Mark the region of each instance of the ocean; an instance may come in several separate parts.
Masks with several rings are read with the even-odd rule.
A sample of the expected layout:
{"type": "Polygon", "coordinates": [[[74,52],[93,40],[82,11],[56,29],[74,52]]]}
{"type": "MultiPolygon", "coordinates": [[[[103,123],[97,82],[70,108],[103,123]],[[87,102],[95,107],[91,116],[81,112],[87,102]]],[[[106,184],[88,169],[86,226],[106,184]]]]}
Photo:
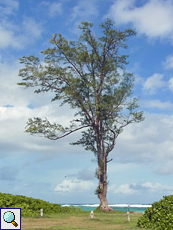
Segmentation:
{"type": "MultiPolygon", "coordinates": [[[[111,204],[109,206],[113,209],[115,210],[127,212],[128,211],[132,211],[137,212],[144,213],[147,208],[153,206],[149,204],[111,204]],[[129,207],[127,206],[129,205],[129,207]]],[[[61,204],[62,208],[64,206],[73,206],[81,208],[84,211],[93,211],[100,205],[98,204],[61,204]]]]}

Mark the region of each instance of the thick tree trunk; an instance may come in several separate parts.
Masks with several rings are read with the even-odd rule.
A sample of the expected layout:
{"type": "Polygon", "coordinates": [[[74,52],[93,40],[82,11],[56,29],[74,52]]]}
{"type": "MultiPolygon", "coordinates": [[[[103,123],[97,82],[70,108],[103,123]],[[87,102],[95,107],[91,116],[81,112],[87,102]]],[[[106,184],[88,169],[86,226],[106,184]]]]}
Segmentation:
{"type": "MultiPolygon", "coordinates": [[[[99,186],[101,190],[99,194],[98,194],[100,201],[100,207],[102,211],[106,212],[110,211],[114,211],[113,209],[108,206],[107,197],[106,198],[107,192],[107,186],[108,188],[107,181],[107,168],[106,166],[104,172],[101,172],[100,170],[99,182],[99,186]]],[[[106,164],[106,160],[104,163],[105,163],[105,167],[107,163],[106,164]]]]}
{"type": "Polygon", "coordinates": [[[105,194],[105,196],[100,194],[99,193],[100,203],[100,209],[105,212],[114,211],[113,209],[108,206],[108,204],[107,199],[105,194]]]}
{"type": "Polygon", "coordinates": [[[114,211],[113,209],[108,206],[107,197],[106,199],[107,191],[107,186],[108,188],[107,181],[107,156],[105,156],[105,150],[103,138],[102,122],[100,122],[101,126],[101,128],[102,134],[101,132],[101,136],[99,139],[99,121],[97,118],[97,123],[96,127],[94,127],[95,132],[96,136],[97,147],[98,155],[97,154],[98,160],[98,169],[99,189],[98,193],[97,193],[100,200],[100,207],[102,211],[106,212],[110,211],[114,211]],[[101,139],[102,141],[102,150],[101,147],[101,139]]]}

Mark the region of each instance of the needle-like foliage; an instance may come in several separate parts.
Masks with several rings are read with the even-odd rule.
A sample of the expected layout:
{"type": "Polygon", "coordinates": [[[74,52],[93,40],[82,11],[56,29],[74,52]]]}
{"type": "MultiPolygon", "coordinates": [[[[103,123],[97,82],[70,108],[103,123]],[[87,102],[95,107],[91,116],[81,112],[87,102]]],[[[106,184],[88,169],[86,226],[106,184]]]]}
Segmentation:
{"type": "Polygon", "coordinates": [[[19,73],[23,81],[17,84],[27,87],[36,87],[35,93],[38,93],[51,91],[55,94],[51,101],[62,100],[61,106],[68,103],[72,109],[76,107],[79,111],[74,116],[80,115],[80,119],[74,119],[69,127],[64,128],[61,124],[51,123],[46,119],[38,118],[30,118],[27,123],[26,132],[33,134],[40,134],[51,140],[57,140],[84,128],[89,128],[82,132],[82,138],[71,145],[83,145],[85,149],[94,152],[98,164],[97,175],[99,183],[96,193],[100,199],[102,209],[106,211],[111,210],[108,206],[106,197],[107,191],[107,163],[113,159],[108,160],[108,156],[115,146],[115,141],[119,134],[123,131],[123,127],[135,122],[139,122],[144,121],[143,112],[136,112],[135,109],[139,107],[137,97],[126,101],[132,94],[133,83],[135,79],[132,74],[125,71],[125,65],[128,64],[127,59],[127,55],[119,55],[119,47],[127,48],[125,41],[130,36],[135,35],[135,31],[127,29],[123,32],[112,29],[113,22],[109,18],[105,23],[100,25],[103,30],[104,35],[96,41],[95,34],[91,34],[92,23],[82,22],[78,28],[82,30],[83,34],[79,37],[79,41],[68,41],[63,38],[61,34],[54,34],[50,42],[54,48],[49,48],[41,52],[45,55],[44,64],[40,64],[39,58],[32,56],[19,58],[21,64],[25,64],[25,68],[21,69],[19,73]],[[92,48],[88,51],[87,43],[92,48]],[[126,109],[125,116],[121,113],[126,109]]]}

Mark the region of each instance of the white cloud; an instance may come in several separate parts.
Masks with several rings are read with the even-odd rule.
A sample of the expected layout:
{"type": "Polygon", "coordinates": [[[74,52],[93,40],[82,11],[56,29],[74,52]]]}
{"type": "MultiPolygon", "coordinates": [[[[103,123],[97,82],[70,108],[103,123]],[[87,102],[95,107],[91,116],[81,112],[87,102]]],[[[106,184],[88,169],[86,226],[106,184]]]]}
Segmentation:
{"type": "MultiPolygon", "coordinates": [[[[172,168],[173,164],[173,159],[171,160],[170,161],[165,163],[166,164],[161,164],[160,167],[155,167],[155,172],[162,175],[168,175],[173,174],[173,166],[172,168]]],[[[173,147],[171,147],[168,149],[173,151],[173,147]]]]}
{"type": "MultiPolygon", "coordinates": [[[[71,110],[68,104],[60,108],[58,102],[50,103],[51,97],[51,93],[41,94],[33,94],[34,89],[29,89],[25,90],[20,86],[15,83],[22,81],[17,75],[18,75],[19,64],[13,63],[9,65],[0,63],[0,85],[1,93],[0,116],[0,123],[1,129],[0,133],[1,151],[8,148],[10,152],[14,149],[30,152],[45,152],[57,153],[57,147],[58,145],[58,153],[62,153],[60,152],[76,154],[83,153],[87,153],[82,146],[70,146],[69,143],[77,140],[82,137],[80,132],[76,132],[55,142],[36,136],[31,136],[23,132],[29,117],[40,117],[44,118],[47,117],[50,121],[54,121],[65,126],[69,126],[69,121],[74,119],[73,114],[77,111],[71,110]],[[36,107],[32,109],[27,108],[27,104],[32,104],[36,107]],[[9,104],[15,107],[4,108],[3,106],[9,104]]],[[[111,154],[110,158],[113,158],[115,162],[120,163],[126,162],[135,164],[139,162],[142,164],[149,164],[155,161],[156,167],[152,169],[155,171],[161,169],[158,165],[161,161],[164,165],[170,160],[172,155],[173,123],[172,116],[145,113],[144,116],[147,118],[142,122],[138,124],[134,124],[127,126],[117,140],[117,144],[111,154]]],[[[157,106],[161,108],[165,108],[169,106],[168,102],[164,104],[155,100],[151,106],[157,106]]],[[[44,156],[45,160],[50,158],[49,154],[44,156]]],[[[83,180],[85,175],[81,173],[81,174],[83,180]]],[[[133,166],[129,166],[129,168],[134,168],[133,166]]],[[[169,171],[170,175],[173,171],[169,171]]],[[[164,173],[163,169],[161,173],[164,173]]]]}
{"type": "Polygon", "coordinates": [[[159,192],[164,191],[171,192],[172,194],[173,190],[173,186],[169,186],[165,184],[163,184],[157,183],[153,184],[150,182],[144,182],[146,183],[142,183],[142,187],[149,191],[149,192],[153,192],[154,193],[158,191],[161,191],[159,192]]]}
{"type": "Polygon", "coordinates": [[[23,21],[23,28],[26,35],[24,36],[29,36],[27,35],[31,36],[28,38],[31,40],[33,40],[33,38],[37,38],[41,36],[43,30],[41,25],[34,20],[34,19],[29,17],[25,17],[23,21]]]}
{"type": "Polygon", "coordinates": [[[0,80],[1,98],[1,102],[0,106],[3,106],[9,104],[15,106],[24,106],[24,107],[28,104],[34,99],[33,91],[32,89],[27,92],[27,91],[21,88],[21,86],[18,86],[17,83],[21,81],[21,78],[19,76],[18,78],[19,68],[22,68],[19,63],[17,59],[15,62],[11,62],[11,64],[4,63],[0,63],[0,80]],[[31,95],[29,97],[27,95],[31,95]],[[10,81],[10,85],[9,83],[10,81]]]}
{"type": "Polygon", "coordinates": [[[144,193],[142,192],[149,193],[155,193],[159,191],[159,193],[161,193],[165,194],[165,192],[170,193],[172,193],[173,191],[173,186],[169,186],[165,184],[156,183],[154,184],[148,181],[147,182],[141,183],[123,184],[117,187],[114,185],[110,186],[108,189],[109,191],[107,192],[118,194],[130,194],[128,195],[137,194],[135,195],[144,193]]]}
{"type": "MultiPolygon", "coordinates": [[[[140,76],[141,75],[135,74],[134,75],[135,79],[135,83],[134,81],[135,85],[142,84],[145,82],[145,79],[140,76]]],[[[128,72],[134,72],[138,71],[138,70],[134,68],[135,69],[133,69],[128,72]]]]}
{"type": "Polygon", "coordinates": [[[158,73],[154,73],[152,76],[148,77],[146,81],[143,84],[143,90],[148,91],[149,91],[150,94],[152,94],[156,93],[156,90],[162,88],[166,86],[167,84],[166,82],[162,80],[164,76],[163,74],[158,73]]]}
{"type": "Polygon", "coordinates": [[[79,28],[76,28],[80,25],[81,21],[87,21],[91,22],[94,20],[91,18],[98,16],[99,11],[98,10],[98,6],[97,1],[87,0],[83,0],[85,1],[79,1],[77,5],[72,8],[72,13],[71,13],[69,18],[70,24],[72,21],[76,21],[73,23],[73,27],[69,31],[78,35],[81,33],[79,28]]]}
{"type": "MultiPolygon", "coordinates": [[[[164,75],[159,73],[154,73],[154,74],[146,79],[138,75],[135,75],[135,85],[142,84],[143,87],[142,88],[144,92],[148,94],[148,93],[152,95],[155,94],[158,89],[163,90],[163,88],[167,90],[171,90],[173,93],[173,77],[169,77],[171,78],[167,81],[163,81],[164,75]]],[[[162,102],[158,100],[140,100],[140,101],[144,106],[149,107],[155,107],[163,109],[170,108],[172,107],[172,105],[170,101],[164,102],[162,102]]],[[[171,69],[171,65],[170,63],[170,67],[171,69]]],[[[167,66],[164,64],[163,64],[163,65],[167,66]]]]}
{"type": "Polygon", "coordinates": [[[156,108],[164,110],[169,109],[167,110],[172,110],[173,108],[173,103],[170,102],[172,101],[162,102],[159,100],[140,100],[140,102],[142,106],[142,107],[149,108],[156,108]]]}
{"type": "Polygon", "coordinates": [[[54,191],[59,192],[77,192],[77,193],[86,191],[90,191],[95,188],[96,185],[91,181],[86,181],[85,179],[85,181],[77,179],[73,179],[75,180],[65,180],[61,183],[56,186],[54,190],[54,191]]]}
{"type": "MultiPolygon", "coordinates": [[[[18,72],[20,67],[18,63],[16,62],[9,65],[5,63],[0,63],[0,88],[1,92],[0,113],[0,118],[1,128],[0,133],[1,151],[11,146],[11,151],[16,145],[16,149],[24,149],[27,151],[49,151],[51,146],[52,151],[57,152],[56,147],[51,141],[44,138],[44,144],[42,138],[37,137],[33,137],[28,134],[24,133],[25,128],[28,118],[33,117],[40,117],[44,119],[46,117],[52,122],[56,122],[68,127],[69,126],[69,122],[73,116],[74,111],[69,113],[70,109],[68,105],[64,105],[63,108],[58,106],[61,103],[50,103],[52,94],[48,92],[45,96],[42,94],[34,94],[34,89],[30,89],[24,90],[24,88],[16,84],[22,80],[18,76],[18,72]],[[30,109],[26,106],[33,103],[34,109],[30,109]],[[8,108],[3,106],[8,105],[8,104],[14,106],[8,108]],[[3,149],[2,145],[4,145],[4,143],[8,143],[8,140],[10,140],[9,144],[6,144],[3,149]],[[5,139],[8,135],[9,139],[5,139]]],[[[59,150],[65,149],[71,146],[65,142],[75,141],[74,138],[80,135],[78,132],[77,136],[71,136],[69,139],[68,137],[63,140],[64,144],[61,143],[59,150]]],[[[73,147],[75,152],[75,147],[73,147]]]]}
{"type": "MultiPolygon", "coordinates": [[[[5,48],[10,47],[19,49],[20,47],[21,49],[21,40],[20,42],[19,38],[17,34],[15,34],[15,30],[16,26],[15,25],[13,29],[7,28],[7,25],[3,25],[1,22],[0,27],[0,35],[1,33],[0,40],[0,48],[5,48]]],[[[8,24],[9,26],[9,23],[8,24]]]]}
{"type": "Polygon", "coordinates": [[[1,17],[3,14],[6,15],[11,14],[18,10],[19,6],[19,2],[15,0],[7,0],[9,1],[0,0],[0,5],[1,17]]]}
{"type": "MultiPolygon", "coordinates": [[[[34,89],[29,89],[25,90],[16,84],[22,80],[17,76],[18,74],[19,64],[10,63],[12,65],[0,64],[0,83],[1,95],[0,114],[1,130],[0,134],[1,144],[6,142],[8,146],[12,145],[25,149],[27,151],[48,151],[48,149],[55,153],[57,145],[61,144],[59,147],[59,151],[72,152],[75,154],[81,151],[86,152],[82,146],[70,146],[69,143],[77,140],[82,137],[80,132],[72,134],[56,142],[57,144],[52,145],[52,142],[46,138],[34,137],[24,133],[24,128],[29,117],[37,117],[48,118],[50,122],[54,121],[68,127],[70,121],[74,119],[73,114],[78,110],[70,110],[69,104],[59,108],[59,103],[50,103],[52,93],[42,94],[33,94],[34,89]],[[35,108],[31,109],[27,108],[27,104],[33,104],[35,108]],[[15,106],[7,108],[3,106],[9,104],[15,106]],[[10,139],[5,138],[10,135],[10,139]]],[[[117,154],[117,151],[112,150],[110,158],[113,157],[116,162],[126,162],[133,163],[140,162],[144,165],[147,161],[151,162],[155,161],[157,163],[161,162],[165,163],[170,160],[172,153],[171,149],[173,136],[173,121],[172,116],[152,114],[143,114],[147,118],[142,122],[138,124],[134,124],[127,126],[117,140],[118,145],[115,146],[121,154],[117,154]],[[129,151],[134,154],[128,154],[129,151]],[[123,144],[127,142],[127,146],[123,144]]],[[[169,106],[173,106],[168,102],[163,103],[158,100],[154,101],[148,102],[148,106],[153,106],[165,109],[169,106]]],[[[45,158],[49,158],[49,156],[45,156],[45,158]]]]}
{"type": "Polygon", "coordinates": [[[62,3],[54,3],[50,5],[50,8],[49,13],[50,17],[58,16],[56,15],[58,14],[62,14],[62,3]]]}
{"type": "Polygon", "coordinates": [[[171,150],[173,135],[173,117],[167,115],[152,113],[154,114],[149,114],[145,112],[144,114],[145,120],[142,122],[130,125],[125,128],[120,136],[118,136],[117,143],[115,147],[116,150],[113,150],[110,157],[112,157],[118,163],[137,163],[146,164],[151,167],[153,167],[153,163],[159,167],[158,165],[168,162],[172,159],[172,150],[171,150]],[[130,150],[128,149],[130,145],[130,150]],[[126,145],[123,144],[126,143],[126,145]]]}
{"type": "Polygon", "coordinates": [[[0,40],[0,48],[4,49],[8,47],[11,47],[16,49],[20,49],[26,46],[32,42],[35,42],[35,39],[38,39],[41,35],[43,31],[42,26],[42,25],[38,23],[32,18],[28,17],[24,17],[24,20],[23,20],[21,25],[16,25],[12,22],[10,21],[4,20],[0,22],[0,35],[1,33],[0,40]]]}
{"type": "Polygon", "coordinates": [[[173,67],[173,56],[169,56],[167,57],[165,62],[163,62],[163,65],[165,69],[172,69],[173,67]]]}
{"type": "Polygon", "coordinates": [[[114,19],[115,23],[120,24],[125,24],[132,23],[135,28],[136,28],[138,33],[146,34],[149,38],[161,37],[166,38],[170,37],[173,38],[173,2],[169,0],[150,0],[148,1],[143,5],[139,7],[136,7],[135,4],[138,1],[132,0],[118,0],[114,2],[114,3],[111,7],[107,15],[104,16],[104,18],[110,17],[114,19]]]}
{"type": "Polygon", "coordinates": [[[77,6],[76,4],[76,6],[72,8],[71,20],[73,20],[79,17],[81,18],[85,16],[89,16],[88,17],[93,15],[96,16],[98,15],[98,11],[96,5],[92,2],[94,1],[83,0],[85,1],[79,1],[77,6]]]}
{"type": "Polygon", "coordinates": [[[84,169],[80,171],[79,171],[77,175],[79,177],[76,179],[87,180],[93,180],[94,179],[94,175],[95,175],[94,171],[88,170],[89,169],[84,169]]]}
{"type": "Polygon", "coordinates": [[[173,78],[172,76],[169,80],[169,86],[168,84],[169,89],[173,92],[173,78]]]}
{"type": "Polygon", "coordinates": [[[139,193],[133,189],[130,188],[129,184],[125,184],[123,185],[119,185],[121,186],[117,187],[114,185],[110,186],[108,189],[108,191],[116,194],[118,193],[123,194],[134,194],[139,193]]]}

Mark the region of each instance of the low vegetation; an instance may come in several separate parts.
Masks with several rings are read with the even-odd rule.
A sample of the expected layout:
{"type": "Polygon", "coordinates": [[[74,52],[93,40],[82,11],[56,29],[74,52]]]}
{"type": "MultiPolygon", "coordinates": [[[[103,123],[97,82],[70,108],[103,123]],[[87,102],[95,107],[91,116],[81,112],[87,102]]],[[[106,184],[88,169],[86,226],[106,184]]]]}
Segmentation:
{"type": "Polygon", "coordinates": [[[22,230],[77,230],[112,230],[141,230],[141,228],[137,226],[137,221],[140,216],[144,214],[140,213],[130,213],[130,222],[127,222],[126,212],[117,211],[113,212],[95,212],[94,210],[94,219],[89,218],[91,212],[87,211],[83,211],[81,212],[77,212],[69,213],[69,212],[51,215],[47,215],[42,217],[32,218],[23,217],[21,220],[22,224],[22,230]]]}
{"type": "Polygon", "coordinates": [[[91,211],[82,211],[82,209],[73,206],[69,207],[63,207],[59,204],[54,204],[38,199],[30,198],[25,196],[17,195],[13,195],[4,193],[0,193],[0,208],[21,208],[21,224],[22,230],[39,230],[43,229],[48,230],[55,230],[62,229],[60,230],[77,229],[81,229],[85,230],[90,229],[102,229],[107,230],[111,229],[124,230],[138,230],[142,228],[148,229],[165,230],[173,230],[173,195],[168,196],[164,196],[163,199],[158,202],[154,202],[151,208],[147,208],[144,214],[140,213],[130,212],[130,223],[127,220],[126,212],[118,211],[110,212],[106,213],[101,211],[99,207],[94,210],[94,220],[89,217],[91,211]],[[40,216],[40,209],[43,209],[43,217],[40,216]]]}
{"type": "Polygon", "coordinates": [[[108,213],[102,212],[99,208],[94,211],[94,219],[89,219],[90,211],[83,211],[79,208],[73,207],[63,207],[59,204],[54,204],[38,199],[30,198],[25,196],[17,195],[13,195],[4,193],[0,193],[0,208],[21,208],[21,226],[22,230],[59,230],[84,229],[82,230],[93,229],[102,229],[107,230],[111,229],[126,230],[138,230],[142,228],[137,227],[137,221],[140,216],[144,214],[138,213],[130,212],[130,222],[127,222],[126,212],[116,211],[108,213]],[[43,209],[43,217],[40,216],[40,209],[43,209]]]}
{"type": "Polygon", "coordinates": [[[25,196],[19,195],[15,195],[3,193],[0,193],[0,208],[21,208],[21,217],[36,217],[40,215],[40,209],[42,209],[44,210],[44,214],[48,215],[49,214],[53,214],[69,212],[70,213],[78,211],[83,211],[79,208],[73,207],[74,206],[66,207],[66,206],[62,208],[60,204],[54,204],[38,199],[30,198],[25,196]]]}
{"type": "Polygon", "coordinates": [[[173,195],[169,195],[171,196],[164,196],[163,199],[158,202],[154,202],[152,206],[152,207],[146,209],[146,210],[143,216],[140,217],[137,223],[137,225],[143,228],[150,228],[160,230],[172,230],[173,228],[173,195]]]}

